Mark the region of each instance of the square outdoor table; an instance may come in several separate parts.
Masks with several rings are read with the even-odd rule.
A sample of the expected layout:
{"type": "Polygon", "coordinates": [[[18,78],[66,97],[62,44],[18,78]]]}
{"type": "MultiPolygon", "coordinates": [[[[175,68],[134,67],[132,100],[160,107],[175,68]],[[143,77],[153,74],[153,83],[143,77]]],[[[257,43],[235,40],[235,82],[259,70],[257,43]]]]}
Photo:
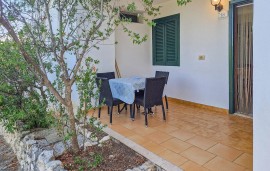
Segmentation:
{"type": "Polygon", "coordinates": [[[126,78],[122,78],[110,79],[109,82],[112,93],[112,97],[117,98],[128,104],[133,104],[133,103],[135,99],[135,91],[138,91],[145,88],[145,82],[146,78],[140,77],[130,77],[126,78]]]}

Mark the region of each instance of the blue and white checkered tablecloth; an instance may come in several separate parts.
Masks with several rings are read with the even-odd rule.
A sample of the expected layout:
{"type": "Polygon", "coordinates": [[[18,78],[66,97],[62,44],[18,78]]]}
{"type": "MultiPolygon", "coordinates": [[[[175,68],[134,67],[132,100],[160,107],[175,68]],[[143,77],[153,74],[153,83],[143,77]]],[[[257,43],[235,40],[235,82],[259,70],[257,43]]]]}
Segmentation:
{"type": "Polygon", "coordinates": [[[130,77],[128,78],[124,78],[110,79],[109,82],[113,97],[116,98],[117,98],[128,104],[132,104],[134,102],[135,98],[135,91],[138,91],[145,88],[145,81],[146,79],[142,77],[130,77]]]}

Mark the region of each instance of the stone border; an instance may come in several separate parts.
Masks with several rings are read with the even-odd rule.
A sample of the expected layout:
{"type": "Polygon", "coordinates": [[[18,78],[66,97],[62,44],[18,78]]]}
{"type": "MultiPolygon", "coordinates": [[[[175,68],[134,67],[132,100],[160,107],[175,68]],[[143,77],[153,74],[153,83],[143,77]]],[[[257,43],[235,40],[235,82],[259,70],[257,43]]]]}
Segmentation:
{"type": "MultiPolygon", "coordinates": [[[[38,129],[32,132],[28,131],[9,133],[5,131],[4,127],[0,122],[0,133],[4,138],[6,142],[10,145],[16,155],[20,165],[21,170],[38,171],[66,171],[63,166],[62,162],[59,160],[55,160],[55,158],[61,155],[65,152],[66,148],[71,146],[71,142],[67,142],[67,146],[63,143],[61,138],[57,135],[57,131],[53,129],[38,129]]],[[[83,145],[83,141],[85,147],[95,145],[99,146],[106,141],[110,139],[110,136],[120,141],[135,151],[139,153],[149,159],[142,165],[132,169],[128,169],[128,171],[146,171],[152,170],[163,171],[165,170],[159,167],[160,166],[166,168],[171,171],[175,170],[176,166],[174,166],[162,159],[157,160],[154,154],[136,144],[128,139],[126,140],[119,134],[114,132],[108,128],[102,129],[109,135],[107,135],[99,140],[96,138],[91,138],[91,132],[84,128],[82,128],[83,124],[76,124],[76,130],[77,128],[79,146],[82,147],[83,145]],[[86,135],[84,143],[83,139],[84,130],[86,135]]],[[[94,124],[97,126],[99,121],[97,120],[94,124]]]]}
{"type": "MultiPolygon", "coordinates": [[[[57,149],[59,148],[55,149],[62,142],[58,142],[53,144],[50,144],[46,139],[36,140],[35,141],[35,137],[34,132],[27,131],[19,133],[20,132],[10,133],[6,132],[2,124],[0,122],[0,134],[2,134],[5,140],[11,147],[16,155],[20,165],[20,170],[45,171],[43,170],[50,171],[56,170],[59,171],[66,171],[63,166],[61,161],[57,160],[55,160],[55,157],[60,154],[58,153],[57,149]]],[[[41,134],[43,133],[41,132],[45,130],[40,130],[36,132],[41,134]]]]}
{"type": "Polygon", "coordinates": [[[179,167],[171,163],[164,159],[163,159],[150,151],[146,149],[132,141],[118,133],[114,131],[110,128],[108,128],[108,127],[104,129],[104,132],[118,140],[138,153],[144,156],[151,161],[157,165],[161,167],[166,170],[171,171],[183,171],[179,167]]]}

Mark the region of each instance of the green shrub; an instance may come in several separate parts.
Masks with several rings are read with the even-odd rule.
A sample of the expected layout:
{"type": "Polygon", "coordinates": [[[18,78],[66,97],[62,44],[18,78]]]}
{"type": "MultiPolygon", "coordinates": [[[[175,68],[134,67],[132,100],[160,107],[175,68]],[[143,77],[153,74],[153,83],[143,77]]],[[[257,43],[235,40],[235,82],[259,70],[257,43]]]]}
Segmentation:
{"type": "Polygon", "coordinates": [[[47,104],[45,93],[42,86],[39,81],[29,70],[27,64],[20,55],[18,49],[13,42],[9,41],[2,41],[0,44],[0,120],[4,125],[7,131],[12,132],[19,127],[23,130],[28,130],[34,128],[42,128],[47,127],[53,122],[53,118],[49,112],[47,111],[48,103],[47,104]]]}

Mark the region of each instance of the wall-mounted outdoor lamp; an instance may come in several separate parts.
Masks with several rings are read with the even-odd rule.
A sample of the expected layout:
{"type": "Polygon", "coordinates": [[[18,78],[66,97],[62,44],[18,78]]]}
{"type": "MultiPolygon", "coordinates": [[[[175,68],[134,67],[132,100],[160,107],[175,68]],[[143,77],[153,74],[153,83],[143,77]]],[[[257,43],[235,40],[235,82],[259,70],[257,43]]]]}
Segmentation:
{"type": "Polygon", "coordinates": [[[219,12],[223,9],[223,5],[219,2],[221,2],[221,0],[211,0],[211,3],[214,7],[215,5],[215,10],[219,11],[219,12]]]}

